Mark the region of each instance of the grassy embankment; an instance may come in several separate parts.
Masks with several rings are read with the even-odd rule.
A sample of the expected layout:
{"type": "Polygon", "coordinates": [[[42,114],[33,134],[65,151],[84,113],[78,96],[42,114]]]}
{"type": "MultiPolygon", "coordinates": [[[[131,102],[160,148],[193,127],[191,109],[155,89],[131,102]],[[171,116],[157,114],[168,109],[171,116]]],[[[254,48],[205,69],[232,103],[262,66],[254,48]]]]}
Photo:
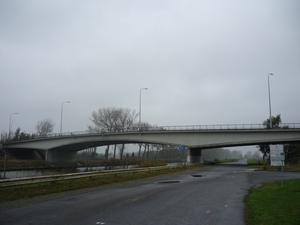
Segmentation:
{"type": "MultiPolygon", "coordinates": [[[[272,225],[283,224],[296,225],[300,224],[300,179],[293,180],[284,180],[282,188],[282,180],[270,183],[263,184],[259,187],[250,189],[248,195],[245,199],[246,209],[246,221],[248,225],[272,225]]],[[[249,158],[248,163],[249,166],[263,170],[274,171],[280,171],[282,167],[275,167],[268,165],[263,166],[262,161],[250,159],[249,158]]],[[[284,165],[284,171],[300,171],[300,165],[284,165]]]]}
{"type": "MultiPolygon", "coordinates": [[[[68,166],[67,168],[77,167],[98,167],[103,166],[107,167],[107,169],[116,167],[117,166],[123,166],[124,168],[128,165],[148,166],[149,162],[152,164],[163,165],[162,162],[166,165],[168,163],[164,160],[146,160],[134,158],[123,158],[122,160],[118,159],[111,159],[107,160],[101,159],[81,159],[74,163],[68,166]]],[[[13,170],[18,170],[41,169],[47,169],[52,168],[50,169],[61,168],[65,168],[67,167],[58,167],[49,163],[44,160],[23,160],[15,159],[9,156],[6,165],[6,171],[13,170]]],[[[0,173],[4,168],[4,157],[0,157],[0,173]]],[[[170,160],[170,163],[179,163],[184,161],[176,160],[170,160]]]]}
{"type": "MultiPolygon", "coordinates": [[[[6,166],[7,170],[16,170],[23,169],[21,170],[28,169],[36,169],[51,168],[51,165],[42,160],[25,160],[9,159],[8,161],[7,159],[6,166]]],[[[0,159],[0,171],[3,171],[4,167],[4,159],[0,159]]]]}
{"type": "Polygon", "coordinates": [[[253,188],[249,190],[249,195],[245,198],[246,210],[246,221],[248,225],[287,225],[300,225],[300,178],[295,180],[285,180],[282,188],[281,181],[278,181],[261,185],[259,188],[253,188]]]}
{"type": "MultiPolygon", "coordinates": [[[[281,166],[276,166],[264,165],[262,160],[250,159],[248,159],[247,162],[248,162],[248,166],[253,167],[251,168],[256,168],[260,170],[275,171],[281,171],[281,166]]],[[[296,171],[294,172],[300,171],[300,165],[296,164],[285,164],[283,168],[284,171],[296,171]]]]}

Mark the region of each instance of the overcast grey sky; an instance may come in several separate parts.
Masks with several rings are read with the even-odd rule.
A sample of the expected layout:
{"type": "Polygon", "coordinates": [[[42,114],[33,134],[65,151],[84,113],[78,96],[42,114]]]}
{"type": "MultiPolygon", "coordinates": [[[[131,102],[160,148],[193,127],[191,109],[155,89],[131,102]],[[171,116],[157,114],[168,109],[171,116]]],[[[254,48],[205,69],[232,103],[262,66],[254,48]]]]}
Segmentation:
{"type": "Polygon", "coordinates": [[[13,130],[19,127],[27,133],[33,133],[38,121],[50,118],[55,122],[54,132],[60,132],[61,103],[70,100],[71,104],[64,104],[63,123],[63,132],[80,131],[86,130],[92,111],[102,107],[120,107],[139,111],[139,93],[141,88],[148,87],[142,93],[142,120],[154,125],[253,124],[261,123],[269,116],[268,93],[268,73],[274,73],[270,76],[272,107],[272,115],[280,114],[284,123],[300,122],[299,88],[300,80],[300,0],[208,0],[196,1],[161,0],[75,1],[0,0],[0,75],[1,79],[0,94],[0,131],[8,132],[10,113],[20,113],[12,116],[13,130]]]}

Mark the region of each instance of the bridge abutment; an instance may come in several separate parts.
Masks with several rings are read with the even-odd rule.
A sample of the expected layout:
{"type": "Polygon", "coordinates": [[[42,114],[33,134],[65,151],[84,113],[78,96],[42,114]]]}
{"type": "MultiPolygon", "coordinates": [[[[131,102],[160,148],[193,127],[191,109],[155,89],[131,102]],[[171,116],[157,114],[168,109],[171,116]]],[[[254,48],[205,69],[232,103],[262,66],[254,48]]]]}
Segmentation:
{"type": "Polygon", "coordinates": [[[190,163],[203,163],[203,159],[201,149],[199,148],[188,148],[187,151],[187,162],[190,163]]]}
{"type": "Polygon", "coordinates": [[[50,163],[57,164],[62,164],[64,165],[73,163],[77,161],[77,156],[76,151],[55,151],[47,150],[46,152],[45,161],[50,163]]]}

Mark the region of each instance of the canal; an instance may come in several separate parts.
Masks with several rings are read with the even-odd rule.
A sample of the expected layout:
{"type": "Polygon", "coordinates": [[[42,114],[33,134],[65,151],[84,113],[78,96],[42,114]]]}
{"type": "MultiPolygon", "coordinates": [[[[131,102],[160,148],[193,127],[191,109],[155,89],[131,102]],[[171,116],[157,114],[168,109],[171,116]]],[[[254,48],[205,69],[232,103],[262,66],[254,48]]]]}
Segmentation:
{"type": "MultiPolygon", "coordinates": [[[[130,165],[126,166],[122,166],[108,167],[103,166],[95,167],[80,167],[60,168],[52,168],[38,169],[18,170],[14,170],[6,171],[5,179],[11,179],[29,177],[43,176],[50,175],[64,174],[71,173],[80,173],[88,171],[97,171],[113,169],[119,169],[132,168],[136,165],[130,165]]],[[[3,171],[1,171],[0,174],[0,178],[3,178],[3,171]]]]}

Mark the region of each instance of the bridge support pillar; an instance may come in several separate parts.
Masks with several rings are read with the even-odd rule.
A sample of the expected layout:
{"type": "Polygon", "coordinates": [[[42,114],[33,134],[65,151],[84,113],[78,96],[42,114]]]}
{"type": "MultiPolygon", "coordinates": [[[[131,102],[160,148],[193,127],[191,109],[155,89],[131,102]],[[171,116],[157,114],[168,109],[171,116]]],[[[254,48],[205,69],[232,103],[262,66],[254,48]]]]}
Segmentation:
{"type": "Polygon", "coordinates": [[[61,165],[64,165],[74,163],[77,161],[77,156],[76,151],[55,151],[47,150],[46,152],[45,161],[49,162],[50,163],[61,165]]]}
{"type": "Polygon", "coordinates": [[[187,162],[190,163],[203,163],[203,158],[201,153],[201,149],[199,148],[188,148],[187,155],[187,162]]]}

